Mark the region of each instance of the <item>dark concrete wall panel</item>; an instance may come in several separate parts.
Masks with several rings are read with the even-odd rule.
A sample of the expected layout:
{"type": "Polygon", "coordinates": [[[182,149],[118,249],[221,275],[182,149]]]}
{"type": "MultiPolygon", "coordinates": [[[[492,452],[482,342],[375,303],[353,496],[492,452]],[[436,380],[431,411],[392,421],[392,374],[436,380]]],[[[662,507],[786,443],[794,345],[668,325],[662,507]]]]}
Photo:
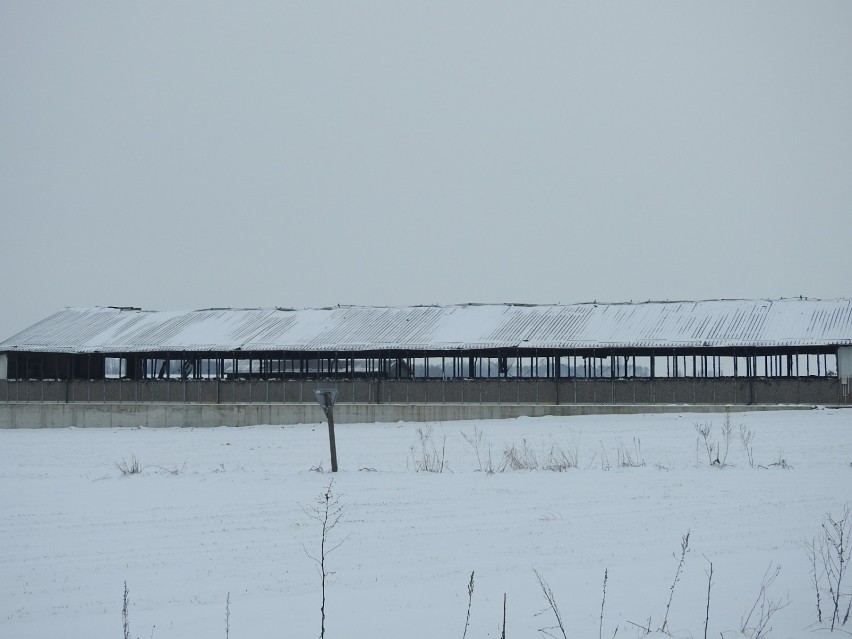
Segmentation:
{"type": "Polygon", "coordinates": [[[735,403],[740,404],[749,404],[751,395],[751,380],[739,378],[734,379],[735,397],[735,403]]]}
{"type": "Polygon", "coordinates": [[[498,387],[499,403],[506,404],[517,403],[518,393],[517,383],[513,380],[511,381],[504,379],[497,381],[498,387]]]}
{"type": "Polygon", "coordinates": [[[201,404],[253,403],[257,404],[297,403],[314,404],[314,388],[333,387],[339,390],[338,403],[360,403],[439,404],[443,403],[490,404],[532,404],[545,405],[558,404],[666,404],[670,403],[703,405],[746,404],[751,400],[763,404],[843,404],[839,380],[835,378],[776,378],[772,379],[716,378],[681,378],[677,379],[638,379],[616,380],[605,379],[519,380],[346,380],[342,381],[220,380],[152,380],[38,381],[0,381],[0,402],[47,403],[86,402],[134,403],[159,402],[201,404]]]}
{"type": "Polygon", "coordinates": [[[388,380],[381,383],[382,389],[382,403],[404,403],[408,402],[406,382],[394,380],[388,380]]]}
{"type": "Polygon", "coordinates": [[[374,400],[373,394],[371,390],[372,383],[365,380],[355,380],[351,383],[352,393],[352,402],[372,403],[374,400]]]}
{"type": "Polygon", "coordinates": [[[411,403],[426,403],[429,390],[433,383],[425,380],[413,380],[409,382],[409,395],[411,403]]]}
{"type": "Polygon", "coordinates": [[[286,382],[279,380],[269,380],[267,383],[268,401],[271,403],[280,403],[284,401],[284,388],[286,382]]]}
{"type": "Polygon", "coordinates": [[[785,399],[785,393],[779,381],[775,380],[754,379],[755,403],[792,403],[785,399]]]}
{"type": "Polygon", "coordinates": [[[234,401],[236,403],[246,403],[250,402],[250,386],[248,382],[239,380],[241,381],[231,381],[227,383],[232,385],[234,401]]]}
{"type": "Polygon", "coordinates": [[[102,383],[103,392],[102,397],[106,402],[115,402],[120,401],[120,383],[116,380],[104,380],[102,383]]]}
{"type": "Polygon", "coordinates": [[[66,391],[67,387],[66,382],[58,381],[49,381],[44,383],[43,394],[43,401],[50,402],[64,402],[66,399],[66,391]]]}
{"type": "Polygon", "coordinates": [[[632,381],[634,392],[634,403],[653,403],[653,381],[648,379],[634,379],[632,381]]]}
{"type": "Polygon", "coordinates": [[[497,403],[500,401],[499,382],[496,384],[490,381],[482,382],[480,386],[481,397],[482,403],[497,403]]]}
{"type": "Polygon", "coordinates": [[[137,398],[136,402],[148,402],[152,401],[152,388],[153,382],[147,381],[134,382],[135,387],[135,391],[137,398]]]}
{"type": "Polygon", "coordinates": [[[547,380],[539,380],[536,382],[538,398],[537,403],[544,404],[556,404],[557,395],[556,388],[556,379],[549,379],[547,380]]]}
{"type": "Polygon", "coordinates": [[[460,384],[452,382],[445,382],[444,386],[445,400],[446,403],[462,403],[462,388],[460,384]]]}
{"type": "Polygon", "coordinates": [[[217,403],[218,397],[218,389],[217,387],[219,382],[216,380],[207,380],[198,382],[198,400],[200,403],[211,404],[217,403]]]}
{"type": "Polygon", "coordinates": [[[595,390],[596,382],[584,379],[576,379],[576,399],[577,403],[585,404],[586,403],[595,403],[595,390]]]}
{"type": "Polygon", "coordinates": [[[426,402],[431,403],[444,403],[444,382],[441,380],[436,380],[434,381],[430,381],[426,383],[426,402]]]}
{"type": "Polygon", "coordinates": [[[300,381],[294,381],[290,382],[286,382],[284,386],[283,401],[291,403],[297,403],[301,402],[302,396],[302,386],[300,381]]]}
{"type": "Polygon", "coordinates": [[[560,379],[557,383],[557,398],[559,404],[570,404],[575,402],[574,389],[574,381],[570,379],[560,379]]]}
{"type": "Polygon", "coordinates": [[[634,403],[634,385],[632,381],[619,379],[611,382],[611,390],[613,398],[613,403],[624,404],[629,404],[634,403]]]}
{"type": "Polygon", "coordinates": [[[714,380],[714,389],[715,403],[722,404],[729,404],[736,403],[736,386],[734,380],[730,378],[724,378],[720,379],[714,380]]]}
{"type": "Polygon", "coordinates": [[[267,382],[262,380],[252,380],[247,382],[250,392],[249,401],[253,403],[267,403],[267,382]]]}
{"type": "Polygon", "coordinates": [[[463,395],[462,401],[466,403],[476,404],[481,403],[481,387],[479,382],[470,380],[462,380],[462,391],[463,395]]]}
{"type": "Polygon", "coordinates": [[[714,379],[710,378],[696,378],[693,385],[694,391],[693,403],[707,403],[709,404],[716,403],[715,396],[715,392],[716,388],[714,379]]]}
{"type": "MultiPolygon", "coordinates": [[[[151,399],[155,402],[162,402],[169,401],[168,383],[160,380],[151,382],[151,399]]],[[[76,392],[75,397],[76,399],[76,392]]]]}
{"type": "Polygon", "coordinates": [[[538,390],[536,380],[518,380],[518,397],[520,403],[538,403],[538,390]]]}
{"type": "Polygon", "coordinates": [[[667,379],[654,379],[655,399],[655,403],[676,403],[676,390],[679,385],[682,384],[683,380],[667,379]]]}
{"type": "MultiPolygon", "coordinates": [[[[353,383],[350,381],[338,381],[332,383],[332,386],[338,390],[337,403],[353,403],[353,396],[354,392],[353,383]]],[[[270,386],[270,394],[272,391],[272,386],[270,386]]]]}
{"type": "Polygon", "coordinates": [[[694,387],[694,380],[691,378],[683,378],[679,380],[675,380],[674,387],[674,403],[684,404],[693,403],[695,394],[694,387]]]}

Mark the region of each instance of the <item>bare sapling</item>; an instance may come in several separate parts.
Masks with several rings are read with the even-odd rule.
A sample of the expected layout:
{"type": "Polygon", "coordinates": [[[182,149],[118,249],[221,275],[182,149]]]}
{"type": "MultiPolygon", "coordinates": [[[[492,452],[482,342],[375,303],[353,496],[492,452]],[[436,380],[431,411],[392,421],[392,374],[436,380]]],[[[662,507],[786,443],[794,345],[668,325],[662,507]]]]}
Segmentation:
{"type": "Polygon", "coordinates": [[[750,468],[754,468],[754,460],[752,443],[754,438],[754,433],[744,424],[739,424],[739,430],[740,440],[747,457],[750,468]]]}
{"type": "Polygon", "coordinates": [[[725,446],[720,459],[719,454],[719,446],[717,443],[717,459],[718,465],[723,467],[727,465],[727,459],[731,443],[733,440],[733,426],[731,421],[730,412],[725,412],[725,419],[722,428],[722,444],[725,446]]]}
{"type": "Polygon", "coordinates": [[[824,567],[821,567],[821,552],[818,552],[819,548],[815,537],[811,542],[806,542],[805,544],[809,559],[811,563],[811,577],[816,599],[817,623],[821,625],[823,622],[821,592],[821,584],[824,577],[824,567]]]}
{"type": "Polygon", "coordinates": [[[487,451],[483,450],[485,446],[483,442],[483,431],[476,425],[471,436],[461,430],[461,434],[466,443],[473,449],[476,455],[479,472],[484,472],[487,474],[494,474],[495,470],[493,462],[492,451],[492,447],[490,443],[487,444],[487,451]]]}
{"type": "Polygon", "coordinates": [[[225,624],[225,639],[229,639],[230,627],[230,593],[228,593],[226,599],[225,624]]]}
{"type": "Polygon", "coordinates": [[[331,535],[335,528],[339,525],[345,510],[339,501],[339,497],[333,492],[333,479],[317,498],[315,503],[309,507],[302,506],[303,512],[311,519],[320,524],[320,546],[318,554],[312,554],[305,548],[305,553],[316,565],[321,580],[321,624],[320,639],[324,638],[325,634],[326,610],[326,590],[330,579],[334,574],[329,568],[328,558],[331,553],[336,550],[347,540],[348,536],[343,538],[336,542],[331,539],[331,535]]]}
{"type": "Polygon", "coordinates": [[[129,620],[129,598],[127,584],[125,580],[124,586],[122,612],[123,634],[124,639],[130,639],[129,620]]]}
{"type": "Polygon", "coordinates": [[[670,589],[670,595],[667,603],[662,625],[660,629],[663,633],[669,633],[668,626],[668,617],[671,605],[677,584],[679,581],[685,561],[686,555],[689,549],[689,543],[690,531],[689,531],[682,537],[681,544],[681,553],[674,580],[670,589]]]}
{"type": "Polygon", "coordinates": [[[503,609],[502,628],[501,639],[506,639],[506,593],[504,593],[503,604],[503,609]]]}
{"type": "MultiPolygon", "coordinates": [[[[547,602],[549,610],[552,612],[556,620],[556,625],[540,628],[539,632],[554,639],[559,639],[555,632],[559,631],[563,639],[567,639],[562,617],[552,590],[537,570],[534,573],[537,579],[543,595],[547,602]]],[[[545,610],[537,614],[542,614],[548,610],[545,610]]]]}
{"type": "Polygon", "coordinates": [[[693,425],[698,435],[697,444],[697,448],[705,452],[710,465],[714,465],[714,459],[713,455],[714,451],[714,443],[711,437],[712,429],[712,423],[697,423],[693,425]]]}
{"type": "Polygon", "coordinates": [[[483,440],[483,434],[481,430],[478,426],[474,426],[473,435],[469,435],[463,431],[460,431],[462,437],[465,441],[474,451],[477,457],[478,469],[481,473],[483,470],[483,464],[480,450],[483,440]]]}
{"type": "Polygon", "coordinates": [[[830,614],[829,630],[833,631],[846,625],[852,611],[852,588],[848,584],[847,572],[852,555],[852,511],[847,503],[840,519],[834,519],[830,514],[826,514],[817,537],[805,546],[811,563],[813,584],[815,589],[818,621],[821,625],[830,614]],[[822,615],[823,599],[822,595],[826,595],[827,616],[822,615]]]}
{"type": "Polygon", "coordinates": [[[751,639],[764,639],[773,629],[770,623],[775,613],[789,605],[789,599],[772,599],[768,597],[768,591],[780,573],[780,565],[770,564],[762,578],[757,597],[749,611],[741,619],[741,624],[740,628],[742,635],[751,639]]]}
{"type": "Polygon", "coordinates": [[[474,572],[472,571],[467,588],[468,598],[468,604],[465,624],[462,639],[466,639],[466,635],[469,627],[470,618],[472,603],[472,597],[474,590],[474,572]]]}

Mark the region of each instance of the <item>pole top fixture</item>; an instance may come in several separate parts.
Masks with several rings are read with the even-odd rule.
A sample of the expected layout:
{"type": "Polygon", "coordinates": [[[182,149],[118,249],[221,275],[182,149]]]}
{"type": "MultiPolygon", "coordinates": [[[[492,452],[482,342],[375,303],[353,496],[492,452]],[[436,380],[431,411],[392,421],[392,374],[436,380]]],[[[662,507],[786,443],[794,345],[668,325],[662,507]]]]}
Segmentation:
{"type": "Polygon", "coordinates": [[[329,412],[333,407],[336,401],[338,394],[338,390],[334,388],[332,389],[315,389],[314,393],[318,403],[326,415],[327,416],[329,412]]]}

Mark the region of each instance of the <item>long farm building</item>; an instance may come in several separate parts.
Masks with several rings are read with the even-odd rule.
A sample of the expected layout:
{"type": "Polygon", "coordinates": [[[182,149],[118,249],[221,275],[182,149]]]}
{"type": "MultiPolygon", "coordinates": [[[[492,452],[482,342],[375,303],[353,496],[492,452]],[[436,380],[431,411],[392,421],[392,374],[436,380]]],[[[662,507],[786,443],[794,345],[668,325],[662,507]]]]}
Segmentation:
{"type": "Polygon", "coordinates": [[[0,427],[143,425],[166,426],[317,422],[323,417],[313,398],[317,387],[338,390],[338,421],[433,420],[643,410],[721,410],[775,406],[846,405],[852,368],[852,300],[733,300],[557,305],[472,305],[391,307],[337,307],[318,309],[215,309],[161,312],[122,307],[67,308],[0,342],[0,427]]]}

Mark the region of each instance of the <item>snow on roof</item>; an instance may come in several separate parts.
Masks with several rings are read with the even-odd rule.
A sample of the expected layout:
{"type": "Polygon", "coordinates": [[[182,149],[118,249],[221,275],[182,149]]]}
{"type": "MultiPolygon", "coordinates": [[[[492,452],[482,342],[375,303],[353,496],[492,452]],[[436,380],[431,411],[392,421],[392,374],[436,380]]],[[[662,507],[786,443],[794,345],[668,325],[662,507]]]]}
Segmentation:
{"type": "Polygon", "coordinates": [[[383,349],[434,350],[489,348],[657,348],[852,345],[852,299],[820,300],[798,299],[772,300],[721,300],[608,304],[590,303],[567,305],[478,305],[387,307],[350,306],[321,309],[210,309],[194,311],[150,311],[112,307],[66,308],[0,343],[0,351],[107,353],[206,351],[361,351],[383,349]]]}

